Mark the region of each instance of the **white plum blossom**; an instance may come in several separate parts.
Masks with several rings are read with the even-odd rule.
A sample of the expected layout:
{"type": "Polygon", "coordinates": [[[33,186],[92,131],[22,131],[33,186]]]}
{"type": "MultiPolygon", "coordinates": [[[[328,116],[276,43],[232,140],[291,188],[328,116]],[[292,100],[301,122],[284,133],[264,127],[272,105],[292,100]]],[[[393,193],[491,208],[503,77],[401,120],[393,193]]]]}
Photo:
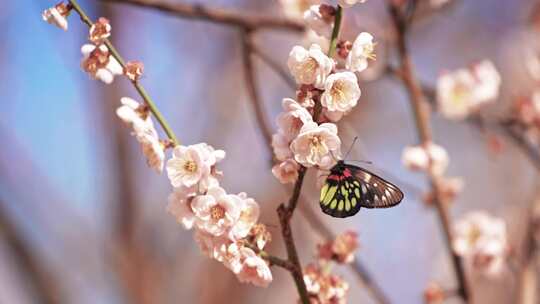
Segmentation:
{"type": "Polygon", "coordinates": [[[178,223],[181,223],[185,229],[191,229],[195,222],[195,215],[191,207],[192,201],[196,194],[195,187],[185,188],[187,187],[181,187],[176,189],[169,195],[168,199],[167,212],[174,216],[178,223]]]}
{"type": "Polygon", "coordinates": [[[216,150],[205,143],[188,146],[176,146],[173,151],[172,158],[167,161],[167,173],[172,185],[175,187],[184,186],[189,187],[199,183],[200,189],[206,189],[213,185],[216,185],[217,181],[212,174],[213,168],[217,163],[225,157],[225,152],[221,150],[216,150]]]}
{"type": "Polygon", "coordinates": [[[374,50],[375,44],[373,41],[373,36],[367,32],[363,32],[358,35],[353,44],[352,47],[347,56],[345,65],[347,69],[356,72],[361,72],[368,68],[368,59],[374,60],[375,58],[374,50]]]}
{"type": "Polygon", "coordinates": [[[281,160],[282,161],[290,158],[293,156],[292,152],[290,148],[290,142],[288,138],[281,132],[277,132],[279,133],[275,133],[272,137],[272,144],[273,150],[277,160],[281,160]]]}
{"type": "Polygon", "coordinates": [[[300,167],[298,163],[293,159],[287,159],[273,166],[272,171],[273,175],[278,179],[280,183],[284,184],[289,183],[294,183],[298,178],[298,171],[300,167]]]}
{"type": "Polygon", "coordinates": [[[443,116],[449,119],[458,120],[464,119],[472,112],[476,111],[481,106],[492,101],[497,98],[501,81],[500,76],[492,62],[485,60],[467,69],[462,68],[452,72],[443,73],[438,79],[437,84],[437,100],[439,110],[443,116]]]}
{"type": "Polygon", "coordinates": [[[81,63],[81,67],[85,72],[89,73],[92,78],[99,80],[107,84],[112,83],[116,75],[123,75],[123,68],[118,62],[110,53],[106,45],[102,44],[97,46],[92,44],[84,44],[81,49],[83,56],[81,63]]]}
{"type": "Polygon", "coordinates": [[[166,168],[171,184],[175,187],[185,186],[188,187],[195,185],[204,178],[208,177],[210,174],[210,164],[206,162],[206,161],[201,150],[194,146],[176,146],[173,151],[172,158],[168,160],[166,168]]]}
{"type": "Polygon", "coordinates": [[[323,89],[326,78],[331,72],[334,66],[334,61],[324,53],[319,45],[314,44],[307,50],[300,46],[294,46],[290,53],[287,64],[290,71],[297,83],[309,85],[311,84],[320,89],[323,89]]]}
{"type": "Polygon", "coordinates": [[[506,225],[503,219],[493,217],[482,211],[474,211],[467,214],[454,224],[454,233],[453,248],[456,253],[466,259],[468,265],[485,274],[492,275],[499,273],[504,265],[504,261],[508,251],[508,246],[506,225]]]}
{"type": "Polygon", "coordinates": [[[335,124],[329,123],[325,123],[318,125],[314,122],[307,122],[302,128],[298,136],[291,144],[291,149],[294,155],[295,160],[306,167],[317,166],[324,168],[330,167],[334,162],[340,155],[340,150],[341,142],[337,134],[337,128],[335,124]]]}
{"type": "Polygon", "coordinates": [[[304,20],[309,28],[313,30],[315,33],[328,39],[331,37],[332,30],[333,24],[333,18],[328,18],[323,15],[321,11],[321,5],[312,5],[309,9],[305,11],[303,16],[304,20]]]}
{"type": "Polygon", "coordinates": [[[445,172],[449,162],[449,158],[446,150],[442,147],[433,143],[429,143],[426,148],[423,146],[409,146],[404,148],[402,155],[402,162],[407,169],[414,171],[427,171],[430,167],[430,161],[431,163],[431,168],[434,174],[441,175],[445,172]]]}
{"type": "Polygon", "coordinates": [[[232,240],[239,240],[248,236],[252,227],[256,224],[259,218],[260,212],[260,208],[258,204],[254,199],[247,197],[247,193],[241,193],[237,196],[242,200],[242,204],[239,218],[237,222],[231,227],[229,234],[229,238],[232,240]]]}
{"type": "Polygon", "coordinates": [[[325,90],[321,96],[321,104],[327,109],[332,112],[348,112],[356,105],[361,94],[356,75],[351,72],[346,71],[332,74],[328,77],[325,83],[325,90]]]}
{"type": "Polygon", "coordinates": [[[69,15],[71,8],[63,2],[62,2],[52,7],[47,9],[43,11],[42,16],[43,20],[65,31],[68,29],[68,25],[67,16],[69,15]]]}
{"type": "Polygon", "coordinates": [[[165,156],[164,147],[160,140],[157,132],[154,126],[150,116],[145,107],[141,105],[136,101],[127,97],[123,97],[121,100],[122,105],[117,109],[116,113],[119,118],[133,129],[133,134],[141,146],[143,153],[147,159],[147,164],[159,173],[161,173],[163,168],[165,156]]]}
{"type": "Polygon", "coordinates": [[[200,229],[215,236],[220,236],[224,234],[239,220],[244,203],[240,197],[236,195],[227,194],[224,189],[217,187],[208,188],[207,194],[205,195],[196,196],[193,200],[191,205],[196,218],[196,226],[200,229]]]}
{"type": "Polygon", "coordinates": [[[206,256],[217,260],[221,262],[225,262],[233,257],[238,255],[236,251],[234,246],[230,246],[233,244],[225,235],[219,236],[215,236],[205,231],[198,229],[194,229],[194,238],[200,249],[202,253],[206,256]]]}
{"type": "Polygon", "coordinates": [[[251,249],[243,246],[240,250],[241,262],[241,266],[239,270],[236,274],[240,282],[246,283],[250,283],[256,286],[263,287],[267,287],[272,280],[272,274],[268,265],[265,261],[261,258],[251,249]]]}
{"type": "Polygon", "coordinates": [[[291,140],[295,138],[298,134],[303,125],[307,122],[312,121],[312,117],[310,113],[303,107],[294,100],[289,98],[285,98],[282,102],[283,112],[279,114],[276,120],[278,127],[280,131],[287,139],[291,140]]]}

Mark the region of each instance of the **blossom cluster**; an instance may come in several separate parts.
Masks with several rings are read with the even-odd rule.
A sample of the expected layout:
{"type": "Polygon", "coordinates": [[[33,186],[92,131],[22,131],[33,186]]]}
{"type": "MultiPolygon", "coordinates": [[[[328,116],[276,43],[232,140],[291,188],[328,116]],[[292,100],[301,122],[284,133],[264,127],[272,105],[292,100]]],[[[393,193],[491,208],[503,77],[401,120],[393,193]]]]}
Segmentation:
{"type": "MultiPolygon", "coordinates": [[[[443,177],[449,165],[449,158],[446,149],[441,146],[431,142],[423,145],[411,146],[405,147],[402,153],[402,162],[406,168],[412,171],[421,171],[428,172],[439,178],[439,190],[444,197],[445,201],[451,201],[463,190],[464,184],[462,179],[458,177],[443,177]]],[[[429,193],[425,195],[424,200],[427,204],[431,204],[433,201],[433,193],[429,193]]]]}
{"type": "MultiPolygon", "coordinates": [[[[283,111],[278,115],[277,120],[278,131],[273,135],[272,145],[277,163],[271,171],[281,183],[294,183],[298,177],[299,166],[329,169],[341,155],[341,141],[337,134],[338,129],[335,123],[348,113],[356,106],[361,95],[356,72],[361,72],[367,68],[368,59],[375,59],[373,37],[368,33],[360,33],[354,42],[340,41],[336,57],[328,56],[319,44],[312,44],[308,49],[301,46],[294,46],[290,52],[287,64],[290,72],[298,85],[295,99],[289,98],[283,99],[282,104],[283,111]]],[[[335,7],[327,4],[310,6],[304,15],[307,23],[312,29],[324,36],[331,31],[332,25],[327,21],[334,18],[335,7]],[[316,22],[311,22],[307,16],[315,16],[317,13],[321,16],[325,29],[316,22]]],[[[348,7],[359,1],[340,1],[340,5],[348,7]]]]}
{"type": "MultiPolygon", "coordinates": [[[[163,171],[167,148],[173,148],[172,157],[166,161],[167,174],[174,191],[169,195],[167,209],[186,229],[194,229],[195,240],[205,255],[221,262],[236,275],[241,282],[246,282],[265,287],[273,280],[268,264],[259,254],[270,240],[271,236],[264,225],[258,223],[260,209],[258,203],[244,193],[229,194],[219,185],[218,177],[222,175],[216,168],[217,163],[224,159],[225,151],[217,150],[205,143],[201,143],[189,146],[175,145],[169,140],[161,140],[154,125],[149,106],[145,103],[140,103],[131,98],[123,97],[116,113],[119,118],[130,127],[134,136],[140,144],[149,166],[159,173],[163,171]]],[[[136,83],[142,74],[143,64],[137,61],[128,62],[123,68],[112,54],[107,44],[112,29],[108,20],[102,17],[90,27],[88,38],[90,42],[82,47],[83,58],[81,67],[94,78],[110,84],[116,75],[124,75],[130,80],[136,83]]],[[[67,30],[67,17],[72,6],[63,2],[43,12],[43,20],[67,30]]]]}
{"type": "Polygon", "coordinates": [[[476,112],[480,107],[495,100],[499,94],[499,89],[501,82],[501,77],[494,64],[488,60],[483,60],[467,68],[463,68],[449,72],[443,72],[439,77],[437,83],[437,100],[439,112],[446,118],[454,120],[461,120],[476,112]]]}
{"type": "Polygon", "coordinates": [[[480,273],[493,276],[498,274],[504,269],[505,263],[509,250],[505,220],[491,216],[483,211],[474,211],[466,214],[458,221],[454,225],[454,233],[453,248],[456,253],[464,258],[469,269],[474,270],[480,273]]]}
{"type": "Polygon", "coordinates": [[[188,146],[176,146],[173,151],[172,158],[167,161],[166,171],[174,190],[170,195],[167,209],[185,229],[195,229],[194,237],[202,252],[207,256],[221,262],[236,275],[241,282],[248,282],[265,287],[273,280],[268,264],[256,252],[263,250],[266,243],[271,239],[264,225],[257,223],[259,217],[260,209],[256,201],[244,193],[230,194],[220,187],[218,177],[222,174],[216,168],[217,163],[225,158],[225,152],[221,150],[216,150],[205,142],[188,146]]]}
{"type": "Polygon", "coordinates": [[[346,298],[349,287],[348,283],[339,276],[332,274],[330,270],[333,262],[340,264],[351,263],[354,259],[354,255],[358,246],[357,233],[348,231],[338,236],[334,239],[318,245],[316,255],[316,261],[307,265],[304,270],[304,281],[312,303],[323,304],[346,303],[346,298]]]}

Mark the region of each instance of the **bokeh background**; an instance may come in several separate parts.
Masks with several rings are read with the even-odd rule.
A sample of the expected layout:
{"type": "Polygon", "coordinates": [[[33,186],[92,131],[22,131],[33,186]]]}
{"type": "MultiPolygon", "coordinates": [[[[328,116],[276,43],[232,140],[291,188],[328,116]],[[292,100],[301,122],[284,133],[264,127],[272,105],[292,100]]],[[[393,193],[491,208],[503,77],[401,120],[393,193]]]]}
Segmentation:
{"type": "MultiPolygon", "coordinates": [[[[184,231],[164,209],[170,188],[166,175],[158,175],[147,168],[136,142],[113,115],[121,96],[138,97],[124,78],[108,86],[90,79],[80,68],[80,47],[86,40],[87,28],[72,14],[67,33],[42,22],[40,12],[56,3],[43,0],[2,1],[0,5],[0,192],[0,303],[46,303],[42,290],[54,294],[58,303],[295,303],[296,291],[288,273],[274,268],[274,281],[267,290],[240,284],[231,272],[200,254],[190,232],[184,231]]],[[[244,85],[239,31],[232,27],[200,21],[184,20],[163,13],[125,5],[86,0],[80,2],[93,19],[103,15],[112,21],[114,43],[126,59],[145,62],[143,83],[185,145],[204,142],[227,151],[227,157],[219,167],[224,171],[223,186],[233,193],[245,191],[263,206],[263,220],[275,235],[270,251],[284,256],[275,209],[288,195],[268,169],[269,152],[258,128],[244,85]]],[[[417,142],[411,109],[402,85],[392,77],[378,75],[361,83],[362,95],[359,106],[339,124],[344,147],[357,135],[360,139],[349,158],[373,161],[367,168],[391,179],[405,191],[405,200],[396,209],[361,211],[357,216],[344,220],[318,215],[336,233],[349,229],[359,232],[361,247],[355,257],[365,265],[393,303],[420,303],[426,283],[436,281],[446,286],[456,286],[435,213],[421,199],[426,186],[424,176],[406,171],[400,161],[402,148],[417,142]]],[[[455,1],[448,9],[428,13],[414,24],[409,42],[417,74],[425,84],[433,86],[441,70],[458,68],[483,58],[491,59],[502,74],[501,98],[483,114],[487,121],[507,115],[514,98],[532,93],[534,83],[527,74],[524,54],[539,38],[529,21],[536,1],[528,0],[455,1]]],[[[538,194],[538,173],[520,149],[497,128],[482,132],[472,124],[450,122],[435,114],[433,120],[435,141],[447,148],[451,159],[449,175],[464,177],[465,189],[451,207],[452,218],[478,208],[507,220],[511,245],[520,246],[529,205],[538,194]],[[487,143],[491,135],[501,136],[503,151],[494,154],[487,143]]],[[[361,29],[371,32],[378,41],[378,66],[394,60],[393,34],[383,1],[371,0],[347,12],[344,35],[351,40],[361,29]]],[[[294,96],[293,90],[263,62],[256,60],[257,77],[265,108],[272,121],[281,109],[281,98],[294,96]]],[[[304,39],[301,34],[266,30],[255,35],[256,46],[284,68],[289,50],[304,39]]],[[[495,280],[475,280],[479,303],[513,303],[516,278],[509,274],[495,280]]],[[[278,0],[220,0],[196,2],[251,14],[284,15],[278,0]]],[[[312,260],[316,243],[321,240],[299,213],[292,221],[303,264],[312,260]]],[[[347,267],[335,269],[350,282],[349,303],[372,303],[372,298],[347,267]]],[[[304,190],[306,202],[318,213],[316,180],[311,172],[304,190]]]]}

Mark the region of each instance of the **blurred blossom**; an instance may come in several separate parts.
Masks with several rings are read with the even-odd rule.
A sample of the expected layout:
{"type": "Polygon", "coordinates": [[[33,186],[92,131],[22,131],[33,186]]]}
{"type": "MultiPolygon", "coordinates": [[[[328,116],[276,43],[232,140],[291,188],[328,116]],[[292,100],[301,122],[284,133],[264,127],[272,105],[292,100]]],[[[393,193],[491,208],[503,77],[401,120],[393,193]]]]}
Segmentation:
{"type": "Polygon", "coordinates": [[[71,6],[63,2],[61,2],[51,8],[47,9],[43,11],[42,16],[43,20],[64,30],[67,31],[68,27],[68,23],[67,18],[71,10],[71,6]]]}
{"type": "Polygon", "coordinates": [[[475,211],[467,214],[458,220],[454,225],[454,234],[453,247],[456,253],[464,258],[471,269],[479,271],[484,274],[493,275],[498,274],[503,268],[505,259],[508,252],[506,225],[503,219],[493,217],[482,211],[475,211]]]}
{"type": "Polygon", "coordinates": [[[309,9],[305,11],[303,17],[305,22],[307,26],[317,34],[326,38],[330,39],[332,32],[334,18],[332,13],[334,8],[330,6],[322,4],[323,5],[312,5],[309,9]]]}
{"type": "Polygon", "coordinates": [[[540,81],[540,58],[539,53],[537,49],[532,47],[530,47],[525,50],[525,65],[532,79],[536,81],[540,81]]]}
{"type": "Polygon", "coordinates": [[[345,8],[349,8],[358,3],[365,3],[367,0],[331,0],[332,2],[336,3],[345,8]]]}
{"type": "Polygon", "coordinates": [[[116,113],[119,118],[133,129],[133,133],[132,133],[140,144],[144,155],[146,156],[148,165],[159,173],[162,173],[165,156],[164,145],[160,142],[159,137],[150,116],[147,108],[131,98],[124,97],[120,99],[122,105],[117,109],[116,113]]]}
{"type": "Polygon", "coordinates": [[[442,304],[445,299],[445,295],[443,290],[439,284],[433,283],[429,283],[425,290],[424,291],[424,303],[429,304],[442,304]]]}
{"type": "Polygon", "coordinates": [[[272,171],[273,175],[279,180],[279,182],[283,184],[296,182],[298,175],[298,171],[300,167],[298,163],[293,159],[287,159],[273,166],[272,171]]]}
{"type": "Polygon", "coordinates": [[[320,4],[321,1],[313,0],[279,0],[285,15],[291,18],[300,19],[304,17],[304,12],[308,10],[312,5],[320,4]]]}
{"type": "Polygon", "coordinates": [[[445,5],[454,0],[430,0],[429,2],[432,7],[435,8],[440,8],[445,5]]]}
{"type": "Polygon", "coordinates": [[[478,110],[480,106],[493,101],[498,97],[501,80],[500,75],[491,61],[485,60],[468,68],[464,68],[451,72],[445,72],[438,78],[437,85],[437,95],[438,109],[445,118],[459,120],[466,118],[470,114],[478,110]]]}
{"type": "Polygon", "coordinates": [[[109,20],[103,17],[100,17],[97,21],[97,22],[92,25],[89,30],[89,40],[93,43],[97,45],[102,44],[105,40],[105,39],[109,38],[111,34],[111,26],[109,20]]]}
{"type": "Polygon", "coordinates": [[[427,171],[430,167],[434,174],[439,175],[443,175],[448,165],[449,161],[448,155],[445,149],[442,147],[433,143],[427,144],[427,149],[423,146],[409,146],[404,148],[402,155],[402,162],[407,169],[414,171],[427,171]]]}
{"type": "Polygon", "coordinates": [[[337,236],[335,240],[329,241],[325,243],[318,245],[317,250],[317,257],[321,260],[334,261],[338,263],[350,263],[354,261],[354,254],[358,247],[358,237],[356,232],[348,231],[344,233],[337,236]]]}
{"type": "Polygon", "coordinates": [[[343,304],[347,302],[346,298],[349,288],[348,283],[338,276],[334,275],[322,270],[320,267],[313,264],[308,264],[304,270],[304,280],[307,290],[312,301],[312,303],[323,304],[343,304]]]}
{"type": "Polygon", "coordinates": [[[99,80],[107,84],[109,84],[113,82],[115,76],[123,74],[123,68],[118,62],[110,53],[106,45],[102,44],[97,46],[92,44],[84,44],[81,49],[83,56],[81,63],[81,67],[85,72],[89,73],[92,78],[99,80]]]}
{"type": "Polygon", "coordinates": [[[324,53],[319,45],[313,44],[308,50],[300,46],[294,46],[290,53],[287,64],[291,73],[294,77],[297,83],[301,84],[314,85],[316,88],[323,89],[325,84],[326,78],[331,72],[334,66],[334,61],[324,53]]]}
{"type": "Polygon", "coordinates": [[[340,150],[341,142],[337,134],[337,128],[335,124],[329,123],[325,123],[318,125],[314,122],[307,122],[302,128],[297,138],[292,142],[291,147],[295,160],[306,167],[317,166],[324,168],[328,168],[335,162],[335,158],[340,157],[340,150]]]}
{"type": "Polygon", "coordinates": [[[321,96],[321,104],[330,111],[337,112],[341,112],[345,113],[351,110],[357,103],[361,93],[356,75],[351,72],[346,71],[332,74],[326,80],[324,88],[325,90],[321,96]]]}
{"type": "Polygon", "coordinates": [[[352,45],[352,47],[346,58],[346,68],[354,72],[361,72],[365,70],[368,66],[368,59],[375,60],[375,55],[374,50],[375,44],[373,41],[373,36],[366,32],[361,32],[357,37],[352,45]]]}

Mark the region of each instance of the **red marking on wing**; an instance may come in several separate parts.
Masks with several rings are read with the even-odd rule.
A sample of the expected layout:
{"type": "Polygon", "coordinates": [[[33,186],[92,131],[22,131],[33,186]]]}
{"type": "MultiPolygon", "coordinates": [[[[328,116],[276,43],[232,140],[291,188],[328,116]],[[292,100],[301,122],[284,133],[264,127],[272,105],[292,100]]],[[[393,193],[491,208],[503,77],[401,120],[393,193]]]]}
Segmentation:
{"type": "Polygon", "coordinates": [[[347,168],[345,170],[344,168],[343,175],[345,177],[351,177],[352,175],[351,171],[347,168]]]}
{"type": "Polygon", "coordinates": [[[341,177],[338,175],[331,175],[327,177],[329,178],[327,179],[338,181],[340,181],[341,177]]]}

